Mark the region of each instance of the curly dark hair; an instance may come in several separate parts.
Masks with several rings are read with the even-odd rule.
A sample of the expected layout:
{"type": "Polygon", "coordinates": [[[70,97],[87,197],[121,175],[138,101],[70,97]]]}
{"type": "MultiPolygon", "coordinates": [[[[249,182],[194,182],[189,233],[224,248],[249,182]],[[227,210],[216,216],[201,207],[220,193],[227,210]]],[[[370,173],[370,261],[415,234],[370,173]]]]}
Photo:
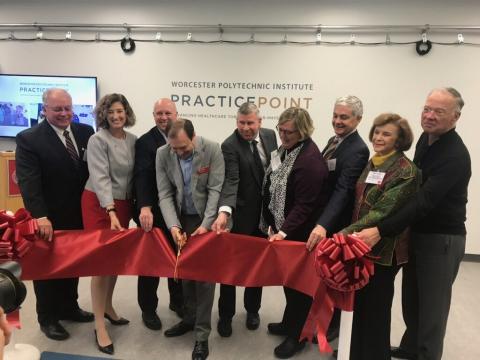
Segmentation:
{"type": "Polygon", "coordinates": [[[103,128],[108,129],[109,125],[107,119],[108,111],[114,103],[119,102],[123,105],[126,114],[126,118],[125,127],[130,127],[134,125],[136,121],[135,115],[128,101],[124,95],[116,93],[112,93],[104,96],[99,100],[94,110],[94,115],[96,120],[96,124],[97,128],[103,128]]]}

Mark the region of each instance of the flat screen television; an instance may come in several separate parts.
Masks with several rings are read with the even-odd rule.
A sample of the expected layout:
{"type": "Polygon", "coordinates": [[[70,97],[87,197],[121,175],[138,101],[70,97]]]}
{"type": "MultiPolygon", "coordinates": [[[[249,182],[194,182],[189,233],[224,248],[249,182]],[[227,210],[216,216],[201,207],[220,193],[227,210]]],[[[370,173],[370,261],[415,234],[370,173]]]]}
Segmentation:
{"type": "Polygon", "coordinates": [[[95,129],[95,121],[92,113],[97,100],[97,77],[69,76],[30,75],[8,74],[0,74],[0,137],[15,137],[17,133],[27,128],[37,124],[43,120],[42,109],[42,95],[45,90],[52,87],[66,89],[72,97],[73,107],[73,121],[90,125],[95,129]]]}

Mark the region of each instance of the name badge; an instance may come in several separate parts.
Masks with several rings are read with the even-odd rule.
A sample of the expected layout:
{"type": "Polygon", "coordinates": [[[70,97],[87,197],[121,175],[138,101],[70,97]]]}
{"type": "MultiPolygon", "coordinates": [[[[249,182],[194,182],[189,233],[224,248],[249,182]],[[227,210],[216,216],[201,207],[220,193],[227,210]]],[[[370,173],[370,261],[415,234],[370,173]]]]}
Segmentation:
{"type": "Polygon", "coordinates": [[[328,161],[327,159],[327,164],[329,172],[330,171],[335,171],[336,167],[336,159],[329,159],[328,161]]]}
{"type": "Polygon", "coordinates": [[[369,184],[373,184],[380,185],[382,182],[385,175],[385,172],[371,171],[370,171],[365,182],[369,184]]]}
{"type": "Polygon", "coordinates": [[[275,150],[271,152],[271,163],[272,171],[276,171],[279,167],[281,164],[280,156],[279,155],[277,150],[275,150]]]}

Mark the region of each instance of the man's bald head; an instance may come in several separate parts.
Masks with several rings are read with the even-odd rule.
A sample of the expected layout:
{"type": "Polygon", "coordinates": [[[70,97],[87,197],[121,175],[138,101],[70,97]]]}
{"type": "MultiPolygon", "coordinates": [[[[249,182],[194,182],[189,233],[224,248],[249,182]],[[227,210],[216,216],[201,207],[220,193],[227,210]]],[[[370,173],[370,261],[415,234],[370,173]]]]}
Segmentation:
{"type": "Polygon", "coordinates": [[[57,88],[50,88],[45,91],[42,98],[43,102],[43,112],[48,122],[53,125],[61,129],[65,129],[69,126],[72,121],[73,116],[73,112],[72,99],[70,95],[66,90],[57,88]]]}
{"type": "Polygon", "coordinates": [[[161,98],[155,102],[153,110],[153,114],[156,125],[164,134],[167,134],[168,130],[171,125],[173,121],[177,120],[177,116],[178,114],[175,103],[171,99],[165,98],[161,98]]]}

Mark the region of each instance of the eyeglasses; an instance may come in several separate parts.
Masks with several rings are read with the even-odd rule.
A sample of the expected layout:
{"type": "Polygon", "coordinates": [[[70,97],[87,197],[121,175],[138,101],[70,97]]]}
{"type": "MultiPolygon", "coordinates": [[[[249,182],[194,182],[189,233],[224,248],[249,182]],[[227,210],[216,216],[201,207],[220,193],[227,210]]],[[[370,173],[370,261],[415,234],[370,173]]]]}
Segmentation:
{"type": "Polygon", "coordinates": [[[289,136],[293,135],[295,133],[299,131],[297,130],[289,130],[280,128],[278,124],[276,127],[277,131],[279,134],[283,134],[289,136]]]}
{"type": "Polygon", "coordinates": [[[432,108],[425,106],[422,111],[422,113],[426,114],[432,112],[436,115],[439,116],[444,116],[447,112],[447,110],[439,108],[432,108]]]}

